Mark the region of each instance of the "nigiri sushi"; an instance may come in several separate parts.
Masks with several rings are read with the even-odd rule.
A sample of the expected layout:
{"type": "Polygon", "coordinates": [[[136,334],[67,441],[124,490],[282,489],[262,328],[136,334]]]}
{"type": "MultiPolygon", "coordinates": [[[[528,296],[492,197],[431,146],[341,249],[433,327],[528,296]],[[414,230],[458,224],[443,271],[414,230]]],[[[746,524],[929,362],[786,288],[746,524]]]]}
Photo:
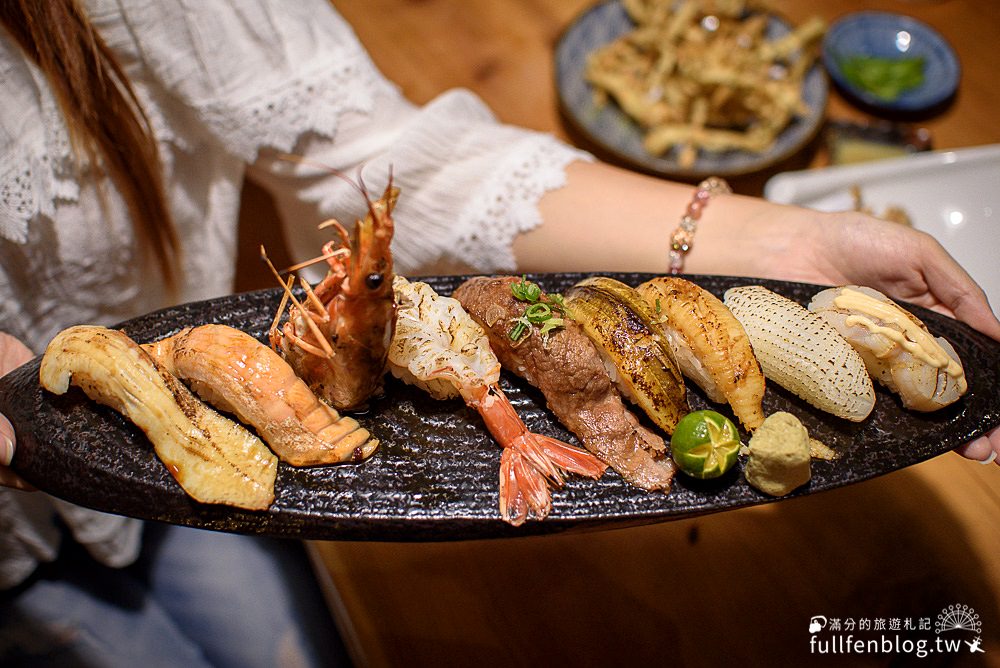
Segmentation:
{"type": "Polygon", "coordinates": [[[922,321],[877,290],[868,287],[850,285],[823,290],[814,296],[807,307],[828,321],[859,352],[871,376],[899,396],[904,406],[916,411],[933,411],[953,403],[967,391],[967,384],[962,364],[956,351],[947,340],[932,335],[922,321]]]}
{"type": "Polygon", "coordinates": [[[762,404],[765,393],[765,378],[744,328],[723,303],[711,293],[690,281],[679,277],[663,276],[642,283],[636,289],[653,311],[658,325],[671,347],[683,374],[704,390],[710,400],[717,403],[729,403],[738,419],[749,430],[756,429],[764,420],[762,404]]]}
{"type": "Polygon", "coordinates": [[[653,422],[670,435],[681,418],[690,411],[681,370],[670,346],[655,323],[655,316],[645,301],[632,287],[610,277],[592,276],[577,283],[566,292],[566,305],[601,354],[618,389],[624,397],[643,409],[653,422]]]}
{"type": "Polygon", "coordinates": [[[875,404],[874,386],[863,361],[858,353],[830,323],[796,302],[759,285],[732,287],[724,295],[724,303],[744,327],[766,378],[784,387],[815,407],[847,420],[860,422],[869,415],[875,404]]]}

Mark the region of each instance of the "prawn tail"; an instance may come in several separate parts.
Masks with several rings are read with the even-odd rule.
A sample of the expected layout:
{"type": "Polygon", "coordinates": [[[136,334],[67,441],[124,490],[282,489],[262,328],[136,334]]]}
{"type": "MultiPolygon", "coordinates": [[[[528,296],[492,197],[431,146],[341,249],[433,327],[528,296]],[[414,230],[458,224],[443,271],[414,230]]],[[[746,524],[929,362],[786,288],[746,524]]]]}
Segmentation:
{"type": "Polygon", "coordinates": [[[546,478],[519,450],[512,448],[505,448],[501,456],[499,501],[501,518],[506,522],[514,526],[518,526],[524,523],[530,512],[536,519],[545,519],[551,510],[551,495],[546,478]]]}
{"type": "Polygon", "coordinates": [[[562,486],[566,473],[575,473],[595,478],[600,477],[608,466],[588,452],[553,438],[529,431],[503,392],[497,387],[491,387],[469,402],[478,410],[490,432],[503,448],[500,476],[500,510],[504,520],[516,525],[522,523],[530,512],[539,519],[544,518],[551,509],[550,488],[562,486]]]}
{"type": "Polygon", "coordinates": [[[609,466],[607,464],[589,452],[554,438],[531,432],[530,436],[547,460],[553,465],[566,472],[585,476],[595,479],[600,478],[609,466]]]}
{"type": "Polygon", "coordinates": [[[499,387],[494,386],[480,391],[484,393],[470,401],[483,418],[487,428],[505,450],[515,450],[555,486],[561,486],[565,473],[575,473],[594,478],[600,477],[608,466],[590,452],[551,437],[529,431],[506,396],[499,387]]]}

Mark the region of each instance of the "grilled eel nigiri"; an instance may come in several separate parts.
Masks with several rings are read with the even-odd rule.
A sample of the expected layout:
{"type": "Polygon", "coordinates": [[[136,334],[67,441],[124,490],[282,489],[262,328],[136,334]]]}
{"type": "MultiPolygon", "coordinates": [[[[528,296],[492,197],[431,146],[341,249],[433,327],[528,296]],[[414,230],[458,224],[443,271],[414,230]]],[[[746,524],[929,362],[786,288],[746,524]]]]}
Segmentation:
{"type": "Polygon", "coordinates": [[[764,420],[762,404],[765,393],[765,378],[744,328],[720,299],[691,281],[679,277],[663,276],[642,283],[636,289],[653,311],[657,322],[671,346],[682,372],[704,390],[711,401],[730,404],[734,413],[748,430],[756,429],[764,420]]]}
{"type": "Polygon", "coordinates": [[[574,320],[578,322],[603,355],[616,386],[623,396],[644,410],[653,422],[667,433],[672,434],[680,419],[690,411],[682,373],[670,344],[657,325],[655,313],[632,287],[611,277],[593,276],[579,282],[566,291],[566,303],[574,320]]]}
{"type": "Polygon", "coordinates": [[[81,388],[91,399],[116,410],[138,426],[151,441],[158,457],[189,496],[200,502],[230,505],[253,510],[265,510],[274,500],[277,459],[262,441],[242,426],[220,415],[201,402],[177,379],[156,363],[140,346],[121,331],[95,326],[75,326],[62,331],[49,344],[41,361],[40,382],[45,389],[56,394],[65,394],[71,382],[81,388]]]}
{"type": "Polygon", "coordinates": [[[542,392],[550,409],[563,424],[580,439],[585,448],[609,465],[630,483],[643,489],[669,491],[675,471],[674,463],[666,454],[666,445],[661,437],[644,427],[625,406],[608,373],[598,350],[576,322],[566,318],[565,325],[543,336],[533,333],[515,342],[509,337],[513,324],[523,317],[526,304],[514,298],[511,285],[521,279],[509,277],[475,277],[462,284],[453,295],[486,332],[491,346],[504,368],[524,378],[542,392]]]}

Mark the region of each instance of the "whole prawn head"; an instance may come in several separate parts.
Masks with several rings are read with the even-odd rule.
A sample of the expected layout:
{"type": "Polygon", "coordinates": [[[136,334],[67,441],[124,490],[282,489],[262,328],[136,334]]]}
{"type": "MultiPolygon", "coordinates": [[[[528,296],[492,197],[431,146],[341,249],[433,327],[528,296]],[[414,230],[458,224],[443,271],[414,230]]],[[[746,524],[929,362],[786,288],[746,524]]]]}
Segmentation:
{"type": "Polygon", "coordinates": [[[269,333],[270,344],[293,368],[315,393],[336,409],[346,410],[360,408],[381,389],[388,348],[395,324],[395,307],[393,295],[393,265],[390,247],[394,229],[392,214],[399,194],[390,174],[386,188],[378,200],[372,200],[360,178],[357,186],[367,202],[367,215],[356,222],[352,233],[334,219],[320,225],[335,231],[335,238],[324,245],[321,257],[292,267],[291,272],[324,260],[329,267],[325,278],[313,288],[301,277],[302,297],[296,297],[292,289],[296,278],[294,274],[284,281],[267,261],[284,288],[284,295],[269,333]],[[280,323],[287,305],[287,319],[280,323]]]}

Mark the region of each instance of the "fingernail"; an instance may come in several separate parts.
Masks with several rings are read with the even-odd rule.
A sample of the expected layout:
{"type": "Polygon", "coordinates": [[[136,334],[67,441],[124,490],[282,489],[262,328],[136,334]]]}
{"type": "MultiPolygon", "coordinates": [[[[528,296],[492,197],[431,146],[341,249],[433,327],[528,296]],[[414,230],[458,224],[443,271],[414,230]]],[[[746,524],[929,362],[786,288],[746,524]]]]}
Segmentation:
{"type": "Polygon", "coordinates": [[[994,450],[992,450],[987,458],[983,459],[979,463],[983,465],[987,465],[992,463],[996,460],[997,456],[997,452],[994,450]]]}
{"type": "Polygon", "coordinates": [[[12,441],[8,436],[3,436],[0,440],[0,465],[9,466],[12,460],[14,453],[14,446],[12,441]]]}

